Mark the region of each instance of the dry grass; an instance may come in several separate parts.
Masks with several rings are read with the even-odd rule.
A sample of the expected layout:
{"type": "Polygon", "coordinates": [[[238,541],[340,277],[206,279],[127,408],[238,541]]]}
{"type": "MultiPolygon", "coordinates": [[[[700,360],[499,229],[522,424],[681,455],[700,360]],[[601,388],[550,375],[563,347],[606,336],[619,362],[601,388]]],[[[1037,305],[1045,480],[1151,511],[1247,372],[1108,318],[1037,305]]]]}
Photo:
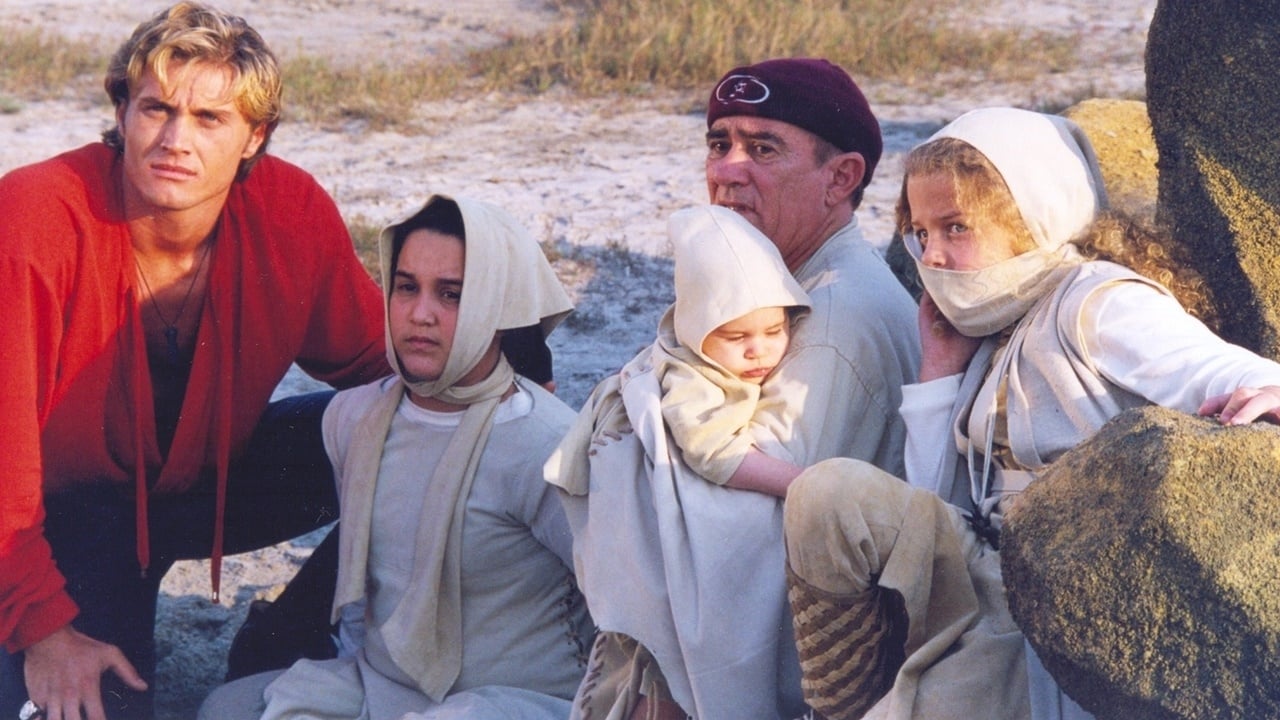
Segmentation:
{"type": "Polygon", "coordinates": [[[356,253],[366,270],[376,281],[380,283],[378,238],[383,227],[362,215],[357,215],[346,220],[348,230],[352,238],[356,253]]]}
{"type": "Polygon", "coordinates": [[[472,65],[490,87],[506,89],[514,84],[537,92],[562,83],[581,93],[645,92],[649,89],[702,90],[721,72],[735,66],[779,56],[824,56],[849,70],[856,78],[924,83],[940,73],[961,72],[992,80],[1029,77],[1077,63],[1072,38],[1001,30],[963,28],[951,19],[959,15],[955,0],[803,0],[787,3],[783,12],[775,0],[562,0],[561,11],[570,19],[551,32],[472,54],[472,65]]]}
{"type": "MultiPolygon", "coordinates": [[[[417,130],[413,110],[418,102],[493,90],[541,92],[557,86],[584,95],[705,90],[718,74],[733,66],[778,56],[823,56],[843,66],[859,79],[888,80],[912,86],[942,88],[959,76],[975,82],[1023,79],[1070,67],[1078,62],[1072,37],[966,27],[956,20],[968,0],[795,0],[782,7],[774,0],[553,0],[565,20],[542,35],[514,39],[499,47],[473,52],[457,64],[387,63],[338,66],[313,55],[284,63],[287,117],[323,124],[362,121],[374,129],[417,130]]],[[[48,97],[101,77],[107,54],[91,45],[47,35],[0,30],[0,93],[31,99],[48,97]]]]}
{"type": "Polygon", "coordinates": [[[282,69],[285,92],[285,111],[288,118],[316,122],[321,124],[351,120],[365,121],[373,129],[412,129],[415,104],[426,99],[449,97],[455,94],[463,80],[463,66],[419,63],[398,64],[394,68],[382,63],[341,68],[315,56],[305,56],[284,63],[282,69]]]}
{"type": "Polygon", "coordinates": [[[0,93],[11,97],[1,105],[14,108],[12,97],[33,100],[47,99],[88,92],[100,84],[109,54],[92,43],[67,39],[56,35],[27,30],[22,31],[0,27],[0,93]]]}

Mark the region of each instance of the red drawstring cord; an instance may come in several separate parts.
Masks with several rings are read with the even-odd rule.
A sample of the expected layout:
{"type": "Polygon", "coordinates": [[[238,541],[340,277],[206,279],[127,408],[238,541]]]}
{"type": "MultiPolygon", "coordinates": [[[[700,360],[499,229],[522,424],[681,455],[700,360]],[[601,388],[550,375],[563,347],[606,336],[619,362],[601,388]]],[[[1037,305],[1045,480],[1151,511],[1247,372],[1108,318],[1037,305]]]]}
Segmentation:
{"type": "MultiPolygon", "coordinates": [[[[144,414],[146,400],[143,396],[143,389],[146,383],[146,350],[143,326],[140,315],[134,315],[130,324],[133,337],[133,411],[135,466],[135,503],[136,553],[141,575],[145,578],[150,562],[148,507],[148,483],[142,418],[144,414]]],[[[138,304],[131,299],[131,306],[137,313],[138,304]]]]}
{"type": "MultiPolygon", "coordinates": [[[[217,399],[217,473],[213,545],[210,555],[210,566],[212,589],[212,603],[220,603],[220,588],[224,542],[225,509],[231,451],[232,427],[232,401],[234,357],[232,349],[235,345],[234,332],[230,342],[221,340],[220,355],[221,391],[217,399]]],[[[212,307],[211,318],[216,324],[218,313],[216,304],[212,307]]]]}

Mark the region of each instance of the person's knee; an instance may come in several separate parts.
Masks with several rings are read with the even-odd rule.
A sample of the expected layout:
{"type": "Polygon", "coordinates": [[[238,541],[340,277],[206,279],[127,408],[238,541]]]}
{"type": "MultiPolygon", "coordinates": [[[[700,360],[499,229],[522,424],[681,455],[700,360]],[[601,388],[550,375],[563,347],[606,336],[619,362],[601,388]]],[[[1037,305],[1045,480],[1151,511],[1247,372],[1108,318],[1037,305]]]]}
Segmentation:
{"type": "Polygon", "coordinates": [[[832,593],[853,593],[865,591],[873,584],[896,540],[910,489],[904,482],[863,461],[841,458],[824,461],[805,470],[793,483],[788,493],[784,514],[784,530],[789,564],[793,573],[806,582],[832,593]]]}
{"type": "Polygon", "coordinates": [[[240,720],[262,716],[265,706],[263,695],[266,687],[284,671],[278,670],[244,677],[216,688],[204,701],[198,711],[197,720],[240,720]]]}

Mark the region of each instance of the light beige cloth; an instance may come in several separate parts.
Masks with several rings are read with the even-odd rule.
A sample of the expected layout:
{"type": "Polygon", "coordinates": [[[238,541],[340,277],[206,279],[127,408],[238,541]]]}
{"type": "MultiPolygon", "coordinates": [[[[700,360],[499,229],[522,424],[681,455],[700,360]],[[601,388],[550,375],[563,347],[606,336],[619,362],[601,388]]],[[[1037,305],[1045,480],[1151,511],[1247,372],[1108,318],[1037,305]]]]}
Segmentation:
{"type": "Polygon", "coordinates": [[[903,453],[906,426],[898,412],[902,399],[902,386],[918,377],[920,353],[916,304],[885,263],[883,253],[866,241],[854,220],[827,238],[811,258],[792,273],[813,302],[812,313],[796,325],[787,355],[762,388],[756,419],[789,450],[798,465],[805,466],[833,457],[861,458],[897,476],[904,474],[903,453]]]}
{"type": "Polygon", "coordinates": [[[717,364],[701,352],[703,341],[719,326],[759,309],[773,307],[793,307],[807,310],[811,304],[808,296],[788,271],[777,249],[772,242],[738,213],[723,207],[703,205],[684,209],[672,214],[668,221],[668,234],[673,246],[676,301],[674,305],[674,333],[681,345],[709,364],[717,364]]]}
{"type": "Polygon", "coordinates": [[[579,416],[579,423],[545,466],[547,479],[557,485],[562,477],[570,484],[562,500],[574,539],[575,574],[599,629],[632,636],[653,654],[675,701],[696,718],[748,717],[765,719],[800,715],[803,710],[797,660],[785,587],[781,500],[768,495],[718,486],[688,471],[665,429],[659,405],[660,390],[652,369],[640,357],[596,389],[579,416]],[[590,440],[593,427],[607,427],[616,414],[623,414],[635,431],[593,447],[590,440]]]}
{"type": "Polygon", "coordinates": [[[1053,250],[1078,237],[1090,227],[1098,213],[1107,206],[1106,192],[1096,156],[1088,137],[1076,124],[1064,117],[1007,107],[992,107],[967,112],[940,129],[929,140],[947,137],[961,140],[979,150],[1000,173],[1012,195],[1022,218],[1038,247],[1053,250]]]}
{"type": "Polygon", "coordinates": [[[808,306],[808,298],[791,278],[772,244],[734,212],[706,205],[675,213],[668,226],[676,253],[676,304],[662,318],[657,341],[593,391],[573,427],[545,467],[546,480],[565,490],[564,505],[574,536],[575,571],[593,617],[602,630],[630,635],[654,656],[674,700],[695,718],[792,718],[803,711],[785,581],[780,500],[763,494],[721,487],[696,473],[690,465],[705,465],[726,481],[752,443],[789,459],[779,444],[753,432],[751,421],[759,386],[741,381],[701,355],[702,338],[721,324],[760,307],[808,306]],[[635,432],[605,440],[603,432],[628,425],[635,432]]]}
{"type": "Polygon", "coordinates": [[[632,426],[621,403],[621,387],[629,378],[648,373],[656,378],[663,432],[670,432],[685,468],[721,486],[730,478],[753,443],[777,458],[792,461],[792,455],[765,429],[753,422],[761,386],[738,379],[701,352],[702,341],[717,327],[761,307],[795,307],[801,323],[810,305],[808,296],[786,269],[775,246],[736,212],[707,204],[679,211],[670,217],[667,228],[675,253],[676,302],[661,317],[655,342],[630,361],[619,375],[611,376],[597,385],[548,467],[547,480],[576,496],[588,492],[591,471],[587,462],[593,439],[600,440],[603,431],[632,426]]]}
{"type": "MultiPolygon", "coordinates": [[[[457,198],[464,222],[466,257],[459,314],[453,345],[441,377],[433,382],[411,383],[407,389],[416,394],[468,406],[439,465],[434,469],[424,507],[452,509],[447,522],[424,523],[417,528],[416,546],[424,550],[415,560],[408,591],[381,631],[391,657],[427,696],[440,703],[457,678],[462,664],[460,560],[461,519],[469,489],[492,424],[493,414],[504,394],[510,389],[514,375],[504,357],[490,375],[473,386],[454,385],[480,361],[498,331],[541,323],[546,334],[573,308],[536,241],[505,211],[485,203],[457,198]],[[424,551],[444,546],[444,554],[424,551]]],[[[371,408],[352,443],[343,472],[348,479],[340,493],[343,523],[337,588],[331,617],[336,622],[340,608],[365,596],[373,497],[385,437],[404,390],[392,390],[371,408]]],[[[382,232],[380,243],[383,287],[390,289],[392,226],[382,232]]],[[[404,380],[387,328],[388,359],[404,380]]],[[[424,208],[451,199],[434,195],[424,208]]]]}

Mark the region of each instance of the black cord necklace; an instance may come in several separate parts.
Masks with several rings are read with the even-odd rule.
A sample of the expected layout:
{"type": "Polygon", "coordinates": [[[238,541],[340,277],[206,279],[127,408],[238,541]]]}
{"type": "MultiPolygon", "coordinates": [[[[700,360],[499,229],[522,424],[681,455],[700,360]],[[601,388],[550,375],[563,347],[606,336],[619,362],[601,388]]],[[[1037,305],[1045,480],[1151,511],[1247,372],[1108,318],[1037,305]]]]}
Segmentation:
{"type": "Polygon", "coordinates": [[[149,296],[153,309],[164,327],[162,331],[165,339],[167,357],[170,364],[175,367],[179,362],[178,330],[177,325],[181,319],[212,247],[213,241],[212,236],[205,241],[204,248],[182,301],[171,323],[162,312],[136,254],[134,254],[135,265],[139,276],[149,296]]]}

